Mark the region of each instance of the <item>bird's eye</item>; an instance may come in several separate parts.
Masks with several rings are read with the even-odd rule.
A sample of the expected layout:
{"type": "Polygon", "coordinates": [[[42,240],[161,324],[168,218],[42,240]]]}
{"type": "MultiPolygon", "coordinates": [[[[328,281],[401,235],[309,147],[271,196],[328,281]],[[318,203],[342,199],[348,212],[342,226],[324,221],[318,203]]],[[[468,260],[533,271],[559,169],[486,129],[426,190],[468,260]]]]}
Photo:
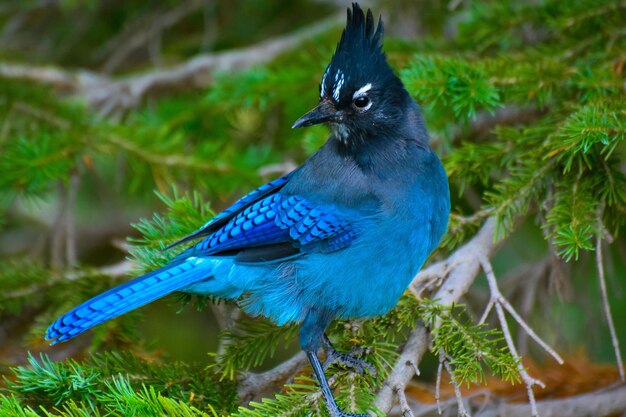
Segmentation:
{"type": "Polygon", "coordinates": [[[370,99],[366,96],[362,96],[355,98],[353,101],[354,106],[358,109],[361,110],[366,110],[369,106],[371,104],[370,99]]]}

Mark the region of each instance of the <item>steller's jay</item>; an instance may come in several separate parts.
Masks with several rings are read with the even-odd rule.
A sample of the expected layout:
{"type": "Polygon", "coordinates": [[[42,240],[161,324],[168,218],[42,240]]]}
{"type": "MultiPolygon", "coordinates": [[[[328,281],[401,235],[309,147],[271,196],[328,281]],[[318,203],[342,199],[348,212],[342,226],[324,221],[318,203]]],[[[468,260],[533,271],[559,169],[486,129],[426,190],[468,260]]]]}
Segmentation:
{"type": "Polygon", "coordinates": [[[310,361],[331,416],[351,416],[337,406],[318,357],[318,350],[324,347],[328,360],[339,361],[361,370],[368,365],[362,359],[336,352],[325,336],[325,329],[332,320],[371,317],[385,313],[394,306],[446,230],[450,207],[448,181],[442,165],[428,145],[428,135],[419,109],[389,65],[382,50],[383,30],[382,19],[376,24],[370,10],[366,16],[356,2],[347,13],[347,23],[339,43],[321,81],[319,105],[295,122],[293,128],[325,123],[333,132],[324,146],[294,171],[251,192],[190,235],[172,245],[203,238],[164,267],[109,290],[71,310],[48,327],[46,336],[53,344],[71,339],[91,327],[176,291],[211,295],[227,299],[236,299],[247,313],[267,316],[278,324],[300,323],[299,340],[310,361]]]}

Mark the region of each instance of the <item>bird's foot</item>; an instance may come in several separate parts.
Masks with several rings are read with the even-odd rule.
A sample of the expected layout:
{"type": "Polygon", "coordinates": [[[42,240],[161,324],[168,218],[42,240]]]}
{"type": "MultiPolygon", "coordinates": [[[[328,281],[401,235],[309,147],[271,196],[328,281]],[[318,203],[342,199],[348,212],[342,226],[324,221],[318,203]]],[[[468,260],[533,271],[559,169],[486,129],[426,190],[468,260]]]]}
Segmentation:
{"type": "Polygon", "coordinates": [[[336,404],[331,405],[328,410],[331,417],[370,417],[370,415],[369,414],[365,414],[351,413],[345,412],[339,409],[336,404]]]}
{"type": "Polygon", "coordinates": [[[336,412],[338,413],[332,414],[331,413],[332,417],[370,417],[370,415],[366,414],[362,414],[348,413],[341,411],[336,412]]]}
{"type": "MultiPolygon", "coordinates": [[[[345,353],[339,352],[330,345],[325,347],[326,359],[323,364],[323,369],[326,370],[333,364],[337,364],[353,370],[363,376],[366,369],[372,376],[376,376],[376,371],[375,367],[363,359],[363,355],[368,354],[368,349],[360,348],[353,349],[350,353],[345,353]]],[[[344,414],[347,416],[354,416],[351,414],[344,414]]]]}

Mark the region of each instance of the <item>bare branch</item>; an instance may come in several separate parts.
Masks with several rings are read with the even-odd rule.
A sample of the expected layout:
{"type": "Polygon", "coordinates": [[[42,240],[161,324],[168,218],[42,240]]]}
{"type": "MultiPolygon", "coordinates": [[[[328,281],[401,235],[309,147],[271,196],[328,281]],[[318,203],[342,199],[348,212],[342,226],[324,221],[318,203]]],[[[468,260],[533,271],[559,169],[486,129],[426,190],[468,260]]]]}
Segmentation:
{"type": "Polygon", "coordinates": [[[215,72],[237,72],[270,61],[280,54],[295,47],[304,40],[328,30],[341,22],[344,14],[337,14],[289,34],[272,38],[248,47],[216,53],[201,54],[185,62],[166,69],[160,69],[116,80],[88,71],[80,70],[71,72],[49,67],[34,67],[4,63],[0,63],[0,77],[25,79],[47,84],[72,92],[83,97],[91,107],[95,108],[103,116],[117,115],[137,105],[146,97],[170,91],[179,91],[191,88],[203,87],[210,84],[212,76],[215,72]]]}
{"type": "MultiPolygon", "coordinates": [[[[438,375],[437,379],[439,386],[441,382],[441,368],[443,364],[450,377],[450,382],[453,386],[454,391],[458,409],[458,417],[470,417],[470,413],[465,406],[464,400],[462,395],[460,387],[455,377],[453,369],[449,358],[445,353],[444,349],[440,349],[439,354],[439,362],[438,375]]],[[[441,408],[438,400],[438,408],[441,414],[441,408]]],[[[440,388],[437,389],[440,391],[440,388]]]]}
{"type": "Polygon", "coordinates": [[[442,414],[441,399],[441,383],[443,368],[443,362],[439,360],[437,371],[436,381],[435,394],[435,399],[437,407],[438,414],[442,414]]]}
{"type": "Polygon", "coordinates": [[[534,331],[523,319],[501,293],[497,284],[497,281],[490,262],[487,258],[481,256],[480,260],[481,264],[487,278],[490,290],[491,296],[488,306],[480,322],[482,323],[493,306],[501,305],[503,307],[511,314],[516,321],[526,332],[537,343],[560,364],[564,363],[563,359],[544,341],[537,335],[534,331]]]}
{"type": "Polygon", "coordinates": [[[62,181],[59,179],[57,186],[58,205],[57,209],[57,213],[51,229],[50,254],[50,263],[53,269],[57,269],[63,267],[63,243],[66,230],[64,226],[65,224],[65,219],[67,215],[67,205],[68,207],[66,188],[62,181]]]}
{"type": "MultiPolygon", "coordinates": [[[[609,389],[605,388],[594,392],[553,400],[543,400],[536,403],[538,411],[543,417],[559,417],[563,416],[574,417],[603,417],[621,415],[626,409],[626,386],[621,385],[609,389]]],[[[490,405],[483,407],[475,413],[473,417],[528,417],[531,412],[531,405],[522,403],[511,403],[504,401],[493,401],[490,405]]],[[[413,411],[416,417],[440,417],[442,413],[438,413],[436,404],[417,404],[413,401],[413,411]]],[[[444,410],[454,414],[455,399],[450,399],[442,403],[444,410]]],[[[471,394],[465,398],[470,400],[477,394],[471,394]]]]}
{"type": "Polygon", "coordinates": [[[403,390],[400,390],[395,393],[398,397],[402,415],[404,417],[415,417],[409,405],[405,394],[403,390]]]}
{"type": "Polygon", "coordinates": [[[409,288],[419,299],[424,291],[437,288],[442,281],[444,281],[433,298],[446,307],[451,305],[467,292],[470,286],[474,281],[481,269],[479,256],[490,258],[499,247],[502,241],[495,238],[495,218],[490,217],[485,222],[474,238],[457,250],[447,259],[436,263],[419,272],[411,284],[409,288]]]}
{"type": "Polygon", "coordinates": [[[518,358],[517,368],[522,380],[526,386],[529,401],[531,408],[531,416],[536,417],[539,415],[537,410],[535,397],[532,388],[535,384],[545,388],[545,384],[539,380],[532,378],[525,369],[518,354],[510,331],[508,325],[502,304],[502,296],[497,286],[497,282],[490,263],[486,258],[481,257],[480,261],[488,281],[491,293],[492,301],[488,302],[490,306],[495,306],[496,311],[508,349],[515,358],[518,358]]]}
{"type": "Polygon", "coordinates": [[[69,71],[49,66],[44,66],[40,67],[7,63],[0,63],[0,76],[8,78],[23,79],[53,86],[61,90],[79,94],[83,91],[107,84],[111,82],[109,78],[87,70],[81,70],[69,71]]]}
{"type": "Polygon", "coordinates": [[[239,384],[238,393],[239,398],[243,401],[251,401],[253,397],[262,393],[272,385],[277,382],[286,379],[295,373],[307,363],[307,358],[305,353],[302,351],[294,355],[294,356],[271,369],[262,373],[255,373],[249,372],[245,373],[239,384]]]}
{"type": "MultiPolygon", "coordinates": [[[[536,407],[539,413],[544,417],[558,417],[562,416],[575,417],[586,417],[590,416],[599,417],[614,415],[621,415],[626,409],[626,386],[622,385],[612,390],[601,390],[596,392],[562,399],[541,401],[537,402],[536,407]]],[[[478,417],[494,417],[498,416],[517,417],[527,417],[531,411],[531,405],[527,404],[510,404],[503,402],[493,409],[487,409],[475,416],[478,417]]]]}
{"type": "Polygon", "coordinates": [[[620,347],[611,312],[607,291],[606,280],[605,280],[603,259],[602,252],[602,240],[600,235],[598,235],[596,245],[596,261],[601,292],[602,303],[605,317],[607,321],[618,367],[621,381],[625,382],[624,367],[621,355],[620,347]]]}
{"type": "Polygon", "coordinates": [[[378,392],[374,405],[378,409],[384,413],[388,413],[393,405],[395,394],[400,391],[404,391],[407,384],[415,374],[415,367],[427,350],[429,337],[426,328],[419,322],[414,330],[413,329],[394,367],[378,392]]]}

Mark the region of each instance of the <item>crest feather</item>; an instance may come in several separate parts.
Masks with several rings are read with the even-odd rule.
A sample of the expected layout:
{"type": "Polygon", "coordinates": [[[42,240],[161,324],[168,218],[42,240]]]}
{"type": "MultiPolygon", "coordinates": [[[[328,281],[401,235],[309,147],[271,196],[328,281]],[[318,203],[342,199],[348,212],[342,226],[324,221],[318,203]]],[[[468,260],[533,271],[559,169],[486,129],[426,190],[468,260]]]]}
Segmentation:
{"type": "Polygon", "coordinates": [[[347,22],[336,50],[335,54],[339,54],[343,51],[347,52],[364,48],[370,52],[378,52],[382,53],[382,43],[384,32],[384,28],[382,18],[379,18],[378,25],[375,26],[373,14],[369,8],[366,15],[357,3],[352,3],[352,9],[347,8],[347,22]]]}
{"type": "Polygon", "coordinates": [[[370,9],[365,13],[357,3],[353,3],[352,8],[348,8],[346,25],[331,61],[324,74],[320,88],[320,97],[330,97],[336,102],[352,99],[352,93],[368,83],[373,84],[388,85],[396,83],[395,75],[389,66],[382,48],[383,44],[384,28],[381,17],[376,21],[370,9]]]}

